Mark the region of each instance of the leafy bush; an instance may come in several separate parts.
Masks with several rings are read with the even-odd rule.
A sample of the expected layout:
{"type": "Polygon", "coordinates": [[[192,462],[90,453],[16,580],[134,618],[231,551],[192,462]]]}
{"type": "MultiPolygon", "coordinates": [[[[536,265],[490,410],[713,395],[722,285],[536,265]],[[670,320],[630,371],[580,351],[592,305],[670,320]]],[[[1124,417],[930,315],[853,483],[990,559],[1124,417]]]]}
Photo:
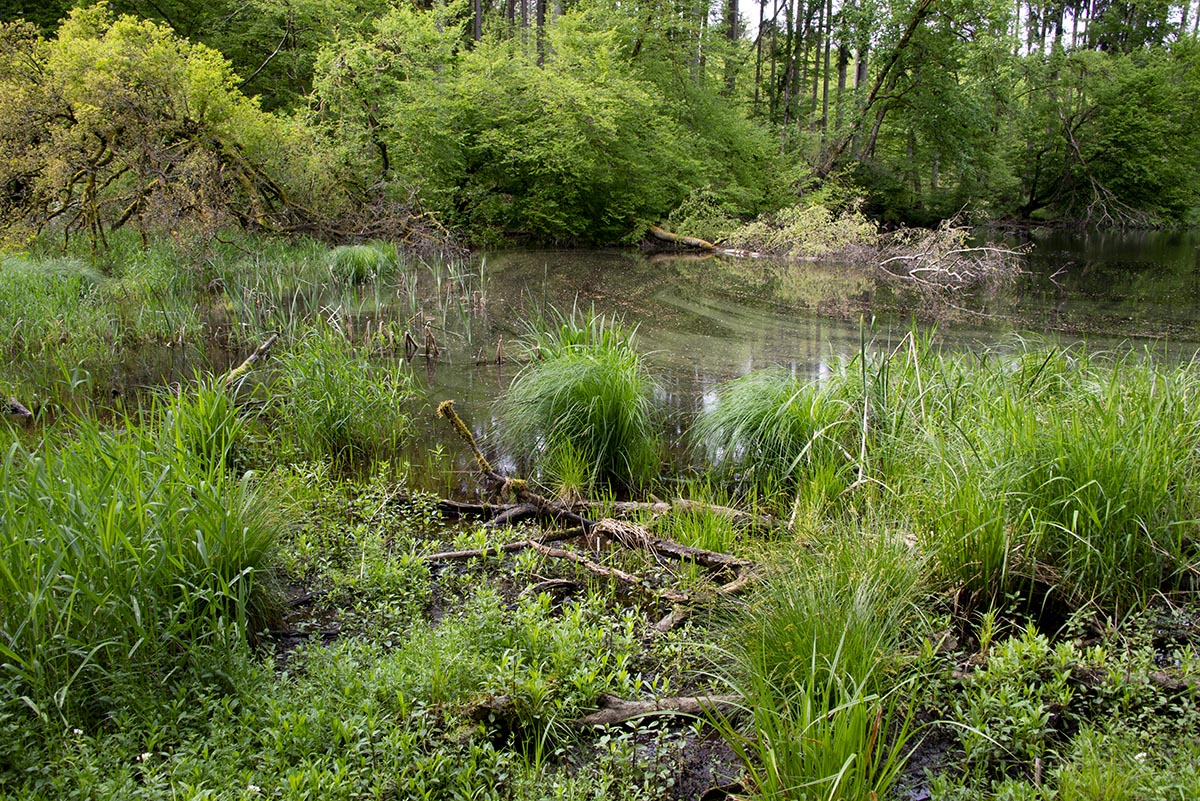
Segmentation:
{"type": "Polygon", "coordinates": [[[725,239],[725,244],[731,247],[783,255],[793,258],[830,256],[836,254],[844,255],[856,248],[872,247],[877,237],[876,226],[858,211],[849,210],[837,215],[822,205],[797,204],[768,214],[731,232],[725,239]]]}

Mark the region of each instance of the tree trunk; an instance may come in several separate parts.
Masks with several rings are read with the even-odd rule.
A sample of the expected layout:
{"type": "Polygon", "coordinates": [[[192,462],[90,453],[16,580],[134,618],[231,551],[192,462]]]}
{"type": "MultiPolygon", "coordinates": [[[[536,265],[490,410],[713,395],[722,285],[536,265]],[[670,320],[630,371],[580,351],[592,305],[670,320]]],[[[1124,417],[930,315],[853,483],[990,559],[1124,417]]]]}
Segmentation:
{"type": "Polygon", "coordinates": [[[762,76],[763,44],[763,26],[765,19],[765,11],[767,0],[760,0],[759,5],[760,10],[755,44],[756,54],[755,80],[754,91],[754,110],[756,114],[759,112],[760,104],[760,91],[762,76]]]}
{"type": "Polygon", "coordinates": [[[822,104],[821,129],[823,138],[827,135],[829,112],[829,85],[832,39],[832,0],[827,0],[826,9],[826,21],[824,45],[824,61],[822,95],[822,104]]]}
{"type": "Polygon", "coordinates": [[[844,119],[845,92],[847,83],[847,73],[851,55],[850,48],[840,43],[838,59],[838,79],[836,99],[836,128],[841,129],[844,119]]]}
{"type": "Polygon", "coordinates": [[[736,46],[740,36],[740,32],[738,28],[738,11],[737,0],[726,0],[725,13],[726,37],[729,43],[729,49],[725,66],[726,78],[726,91],[730,96],[734,95],[736,78],[736,64],[735,60],[736,46]]]}
{"type": "MultiPolygon", "coordinates": [[[[857,134],[867,114],[879,98],[880,92],[889,81],[894,85],[895,78],[892,71],[904,51],[910,43],[916,31],[933,9],[937,0],[919,0],[908,21],[904,31],[888,59],[880,70],[868,94],[862,109],[858,112],[852,129],[839,137],[830,148],[823,162],[815,171],[816,177],[823,177],[829,174],[838,159],[857,134]]],[[[883,111],[877,116],[875,134],[882,122],[883,111]]],[[[873,150],[874,143],[873,139],[863,151],[873,150]]],[[[865,66],[866,55],[863,51],[860,68],[865,66]]]]}
{"type": "Polygon", "coordinates": [[[536,28],[537,65],[541,68],[544,64],[546,52],[545,31],[547,0],[536,0],[536,28]]]}

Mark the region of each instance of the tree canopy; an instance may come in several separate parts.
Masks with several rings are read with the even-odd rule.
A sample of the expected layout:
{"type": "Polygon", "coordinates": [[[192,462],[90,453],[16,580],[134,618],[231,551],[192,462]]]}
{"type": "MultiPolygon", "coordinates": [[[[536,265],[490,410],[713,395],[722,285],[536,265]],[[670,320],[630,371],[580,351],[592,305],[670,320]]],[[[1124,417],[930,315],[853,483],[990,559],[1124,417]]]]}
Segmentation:
{"type": "Polygon", "coordinates": [[[12,112],[0,119],[0,196],[9,233],[50,228],[102,239],[106,229],[128,224],[308,225],[329,208],[417,207],[476,241],[614,242],[629,239],[683,207],[735,222],[797,203],[818,187],[836,184],[868,199],[867,211],[887,220],[933,222],[965,208],[994,216],[1131,225],[1189,224],[1200,216],[1200,53],[1196,40],[1200,1],[1136,3],[951,0],[759,0],[756,19],[742,18],[733,0],[564,0],[213,0],[127,0],[72,10],[62,3],[0,3],[0,96],[12,112]]]}

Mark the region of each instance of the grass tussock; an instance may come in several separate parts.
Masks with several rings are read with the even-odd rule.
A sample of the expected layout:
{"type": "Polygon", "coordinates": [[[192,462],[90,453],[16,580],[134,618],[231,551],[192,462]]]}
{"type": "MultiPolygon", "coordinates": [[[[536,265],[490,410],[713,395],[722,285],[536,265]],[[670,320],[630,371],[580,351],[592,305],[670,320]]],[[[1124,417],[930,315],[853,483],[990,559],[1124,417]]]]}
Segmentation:
{"type": "Polygon", "coordinates": [[[854,799],[886,796],[898,777],[911,746],[912,709],[900,700],[901,681],[887,669],[902,645],[902,638],[918,618],[921,566],[902,542],[851,533],[818,555],[783,558],[783,566],[767,580],[735,621],[726,679],[742,698],[753,722],[749,735],[741,732],[728,720],[717,715],[716,723],[741,760],[757,797],[767,799],[854,799]]]}
{"type": "Polygon", "coordinates": [[[543,359],[532,363],[521,372],[497,404],[502,423],[501,437],[512,451],[531,461],[550,481],[582,481],[587,488],[610,486],[626,488],[643,486],[658,474],[661,447],[653,407],[654,382],[632,343],[632,333],[593,315],[581,322],[572,317],[537,340],[543,359]]]}
{"type": "Polygon", "coordinates": [[[411,376],[399,359],[375,360],[356,350],[341,330],[332,326],[320,326],[298,341],[281,357],[274,395],[279,399],[273,414],[279,421],[287,441],[302,454],[315,458],[329,458],[343,462],[386,458],[400,447],[410,432],[408,404],[412,397],[411,376]]]}
{"type": "Polygon", "coordinates": [[[716,405],[700,417],[692,433],[693,443],[718,474],[734,479],[737,483],[760,490],[784,490],[805,482],[829,484],[829,492],[836,492],[847,483],[847,469],[853,464],[854,415],[849,403],[831,391],[831,385],[804,382],[784,372],[764,371],[749,374],[724,385],[718,392],[716,405]]]}
{"type": "Polygon", "coordinates": [[[337,280],[353,284],[358,284],[381,278],[397,266],[398,258],[395,247],[389,243],[379,242],[363,244],[338,246],[329,252],[329,270],[337,280]]]}

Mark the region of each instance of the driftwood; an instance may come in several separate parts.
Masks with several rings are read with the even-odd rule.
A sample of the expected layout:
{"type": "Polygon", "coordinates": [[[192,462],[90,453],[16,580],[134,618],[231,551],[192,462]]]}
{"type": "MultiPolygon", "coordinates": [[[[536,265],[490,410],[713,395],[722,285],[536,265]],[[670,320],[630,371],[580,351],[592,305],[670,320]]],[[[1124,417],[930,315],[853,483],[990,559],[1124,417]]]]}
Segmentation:
{"type": "Polygon", "coordinates": [[[605,566],[574,552],[559,548],[554,548],[536,541],[530,541],[530,547],[546,556],[572,561],[596,575],[614,579],[621,583],[644,592],[656,598],[678,604],[689,603],[690,597],[685,593],[668,589],[652,589],[640,577],[612,567],[605,566]]]}
{"type": "Polygon", "coordinates": [[[229,386],[249,372],[257,362],[264,358],[270,349],[278,339],[278,334],[274,333],[265,341],[237,367],[229,371],[224,380],[225,386],[229,386]]]}
{"type": "MultiPolygon", "coordinates": [[[[437,414],[448,421],[472,451],[484,484],[496,495],[510,494],[517,502],[509,508],[532,509],[535,516],[544,521],[561,525],[565,524],[591,540],[604,539],[630,549],[641,550],[658,558],[692,562],[715,572],[733,576],[731,580],[716,589],[718,595],[732,595],[748,586],[753,579],[755,566],[752,562],[726,554],[692,547],[654,536],[639,525],[609,518],[597,520],[587,518],[560,502],[549,499],[533,491],[525,480],[508,478],[496,472],[455,410],[453,400],[447,400],[438,405],[437,414]]],[[[455,552],[450,555],[436,555],[430,558],[464,558],[487,555],[509,549],[531,548],[549,557],[569,560],[596,574],[638,589],[661,601],[673,604],[672,612],[653,626],[655,631],[666,632],[686,620],[692,597],[677,590],[652,588],[640,577],[596,562],[575,552],[547,546],[545,538],[533,538],[495,548],[483,549],[477,553],[455,552]]],[[[490,511],[492,507],[484,505],[479,510],[490,511]]]]}
{"type": "Polygon", "coordinates": [[[619,725],[634,719],[653,716],[679,716],[702,717],[718,709],[740,708],[742,701],[739,697],[730,695],[669,697],[655,700],[639,701],[630,701],[605,693],[599,700],[599,709],[595,712],[577,720],[576,725],[582,727],[595,727],[619,725]]]}
{"type": "Polygon", "coordinates": [[[711,514],[726,520],[736,526],[766,532],[774,531],[780,527],[780,522],[768,515],[758,515],[731,507],[680,498],[669,502],[664,501],[644,502],[621,501],[609,504],[589,504],[587,508],[599,508],[610,509],[617,514],[633,514],[647,512],[656,516],[673,513],[697,512],[711,514]]]}
{"type": "Polygon", "coordinates": [[[724,248],[700,238],[680,235],[655,226],[650,226],[647,233],[661,241],[710,253],[747,258],[759,258],[763,255],[749,250],[724,248]]]}
{"type": "MultiPolygon", "coordinates": [[[[670,502],[662,501],[646,502],[621,501],[609,503],[586,503],[569,508],[573,512],[600,510],[609,511],[618,516],[649,513],[655,517],[673,513],[699,512],[712,514],[727,520],[737,527],[768,533],[778,530],[783,524],[770,515],[758,515],[730,507],[680,498],[670,502]]],[[[439,510],[447,517],[473,517],[499,524],[510,521],[509,512],[526,512],[532,505],[525,503],[510,503],[466,502],[443,499],[438,502],[439,510]]]]}

